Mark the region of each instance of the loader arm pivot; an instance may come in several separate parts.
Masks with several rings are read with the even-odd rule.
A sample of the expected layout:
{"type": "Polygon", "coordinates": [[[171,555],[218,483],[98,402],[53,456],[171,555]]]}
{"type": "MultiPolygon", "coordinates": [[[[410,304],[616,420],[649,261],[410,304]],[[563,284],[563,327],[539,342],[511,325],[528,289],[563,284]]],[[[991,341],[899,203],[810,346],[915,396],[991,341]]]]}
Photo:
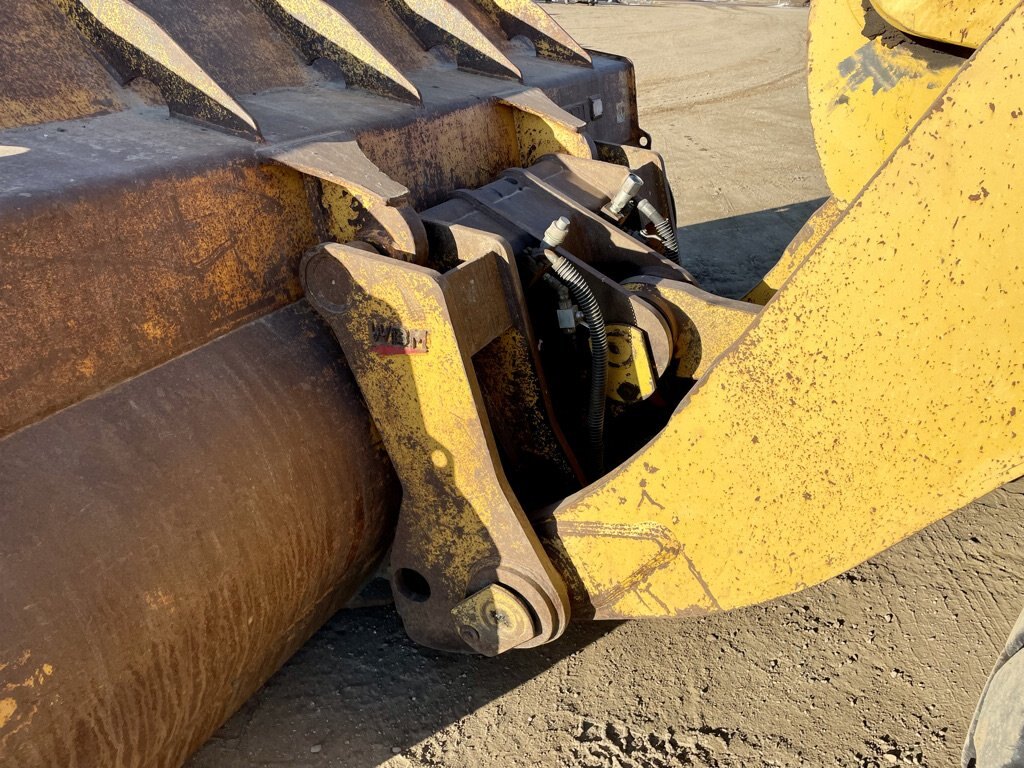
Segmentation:
{"type": "MultiPolygon", "coordinates": [[[[476,260],[497,258],[506,283],[540,284],[560,256],[572,262],[611,322],[638,329],[640,340],[625,356],[660,380],[661,420],[656,429],[634,402],[611,412],[618,467],[590,467],[590,483],[570,496],[529,509],[528,535],[538,534],[566,586],[574,618],[676,617],[744,607],[794,592],[839,574],[1024,472],[1024,361],[1008,341],[1024,333],[1020,214],[1024,201],[1015,162],[1024,154],[1024,89],[1008,72],[1024,72],[1024,10],[1015,9],[968,60],[927,50],[924,42],[891,52],[865,37],[853,60],[884,54],[874,77],[906,76],[874,87],[850,75],[851,60],[836,40],[862,31],[867,6],[856,5],[861,19],[841,17],[819,35],[817,67],[828,65],[827,53],[842,52],[818,119],[823,158],[835,158],[836,195],[796,243],[778,291],[762,285],[761,308],[702,293],[665,255],[652,261],[618,241],[632,226],[608,215],[621,175],[592,160],[555,155],[423,213],[429,240],[445,246],[432,252],[433,281],[443,287],[476,260]],[[863,136],[837,155],[840,139],[827,133],[829,119],[843,132],[883,123],[874,146],[863,136]],[[462,227],[500,237],[490,247],[454,233],[462,227]],[[670,370],[656,363],[658,347],[673,349],[670,370]],[[663,323],[643,321],[643,311],[653,312],[663,323]],[[561,230],[544,228],[561,215],[561,230]]],[[[405,376],[416,382],[413,411],[462,410],[465,422],[501,423],[506,413],[449,397],[443,384],[450,361],[486,390],[490,378],[528,375],[516,369],[472,370],[494,302],[507,301],[515,316],[531,316],[543,344],[553,343],[535,302],[517,289],[449,303],[449,316],[439,316],[422,305],[419,268],[366,269],[367,254],[349,246],[324,246],[314,261],[333,266],[305,282],[308,295],[333,326],[384,433],[394,429],[391,402],[405,376]],[[353,338],[368,321],[336,289],[344,281],[351,296],[374,294],[377,308],[395,328],[421,328],[428,339],[453,335],[455,348],[426,348],[403,364],[364,353],[372,344],[353,338]]],[[[412,457],[396,460],[408,493],[398,529],[402,555],[394,573],[415,573],[431,586],[431,598],[410,594],[396,578],[398,607],[414,637],[428,621],[449,624],[445,648],[459,647],[457,602],[481,587],[480,563],[456,579],[431,579],[432,547],[445,541],[448,566],[459,560],[461,547],[453,508],[417,538],[407,535],[435,510],[416,507],[416,482],[401,469],[412,457]]],[[[472,499],[483,481],[456,459],[442,482],[460,499],[472,499]]],[[[519,594],[539,622],[530,639],[550,634],[550,606],[519,594]]],[[[455,456],[458,429],[426,429],[445,454],[455,456]]],[[[493,506],[468,503],[494,534],[516,521],[491,517],[493,506]]],[[[472,453],[503,476],[501,440],[493,448],[472,453]]],[[[551,361],[530,341],[552,383],[572,374],[551,361]]],[[[572,418],[554,398],[551,416],[573,435],[572,418]]],[[[498,545],[493,556],[513,567],[520,555],[498,545]]],[[[492,632],[491,648],[499,647],[500,627],[480,625],[473,632],[492,632]]],[[[410,441],[394,438],[388,451],[397,458],[410,441]]],[[[597,331],[588,320],[588,343],[594,351],[597,331]]],[[[402,429],[420,420],[408,411],[402,429]]]]}

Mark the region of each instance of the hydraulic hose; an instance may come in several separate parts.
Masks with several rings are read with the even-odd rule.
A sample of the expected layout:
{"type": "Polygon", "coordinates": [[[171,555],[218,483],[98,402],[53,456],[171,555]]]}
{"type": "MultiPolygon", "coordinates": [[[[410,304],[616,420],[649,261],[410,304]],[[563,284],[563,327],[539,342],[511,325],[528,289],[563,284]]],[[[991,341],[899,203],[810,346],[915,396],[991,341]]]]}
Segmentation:
{"type": "Polygon", "coordinates": [[[677,235],[670,221],[659,212],[647,199],[639,201],[638,208],[641,215],[654,226],[657,234],[661,239],[669,256],[683,267],[680,257],[677,235]]]}
{"type": "Polygon", "coordinates": [[[545,233],[541,245],[553,271],[568,289],[584,318],[590,332],[591,362],[591,375],[587,417],[587,432],[594,468],[598,472],[603,471],[604,449],[604,434],[608,343],[605,323],[601,309],[592,290],[574,264],[552,250],[563,242],[568,231],[569,221],[563,217],[553,222],[545,233]]]}

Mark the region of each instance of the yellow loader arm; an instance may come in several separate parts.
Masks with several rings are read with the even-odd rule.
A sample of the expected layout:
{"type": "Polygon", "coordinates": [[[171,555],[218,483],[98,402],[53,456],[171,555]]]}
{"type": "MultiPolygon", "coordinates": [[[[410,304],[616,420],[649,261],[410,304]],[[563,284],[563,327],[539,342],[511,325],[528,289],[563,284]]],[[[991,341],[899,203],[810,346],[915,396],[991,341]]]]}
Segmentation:
{"type": "MultiPolygon", "coordinates": [[[[443,230],[454,271],[390,264],[351,246],[329,245],[307,259],[306,292],[338,334],[407,490],[393,560],[398,605],[413,637],[432,645],[495,652],[556,637],[567,615],[596,619],[685,616],[748,606],[799,590],[837,575],[1024,472],[1024,361],[1013,341],[1024,334],[1022,253],[1024,196],[1017,166],[1024,147],[1024,10],[1018,7],[972,53],[911,39],[896,49],[864,31],[868,10],[845,0],[822,0],[812,13],[811,84],[819,148],[835,196],[794,245],[777,291],[762,283],[761,302],[736,303],[702,292],[666,263],[655,271],[618,251],[608,213],[620,176],[595,181],[605,170],[559,155],[422,214],[429,227],[443,230]],[[570,261],[601,302],[601,291],[624,293],[634,307],[654,308],[662,323],[625,319],[644,339],[627,350],[635,381],[663,377],[658,348],[673,350],[669,376],[693,381],[668,419],[620,463],[574,494],[524,515],[507,483],[490,428],[504,417],[486,410],[487,379],[521,372],[481,370],[474,357],[531,310],[515,280],[535,283],[544,275],[512,269],[523,233],[535,243],[532,259],[558,272],[558,260],[570,261]],[[491,582],[511,589],[537,621],[535,632],[503,637],[500,621],[469,620],[465,603],[491,582]],[[371,332],[384,319],[391,328],[416,329],[434,345],[401,358],[373,354],[371,332]],[[463,228],[496,236],[489,245],[456,233],[463,228]],[[514,547],[497,541],[509,529],[526,538],[514,547]],[[503,571],[531,584],[530,594],[500,577],[503,571]],[[536,562],[538,544],[549,553],[555,571],[536,562]],[[589,206],[582,177],[602,190],[589,206]],[[486,547],[461,534],[476,526],[486,547]],[[458,277],[471,267],[490,279],[458,277]],[[544,227],[562,215],[562,234],[544,227]],[[495,305],[510,307],[496,323],[495,305]],[[467,301],[466,284],[479,293],[467,301]]],[[[884,18],[900,20],[911,11],[892,6],[884,18]]],[[[618,434],[630,431],[632,416],[619,416],[618,434]]],[[[594,357],[600,341],[589,322],[594,357]]]]}
{"type": "Polygon", "coordinates": [[[1005,21],[953,78],[743,334],[716,361],[675,412],[667,427],[622,467],[557,507],[547,520],[546,537],[578,576],[586,604],[597,617],[680,615],[746,606],[816,584],[849,568],[1024,472],[1024,360],[1015,341],[1024,334],[1023,191],[1018,163],[1024,155],[1024,90],[1015,74],[1024,69],[1024,12],[1018,10],[1005,21]],[[676,555],[656,568],[644,569],[660,549],[676,555]]]}

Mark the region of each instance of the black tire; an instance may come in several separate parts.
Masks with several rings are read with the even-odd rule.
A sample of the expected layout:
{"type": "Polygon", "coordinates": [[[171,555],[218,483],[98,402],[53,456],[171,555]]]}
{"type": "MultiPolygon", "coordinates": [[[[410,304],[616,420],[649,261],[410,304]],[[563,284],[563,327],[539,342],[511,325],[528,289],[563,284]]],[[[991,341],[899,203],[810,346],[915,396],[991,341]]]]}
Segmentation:
{"type": "Polygon", "coordinates": [[[1024,612],[1018,619],[981,695],[965,744],[962,761],[963,768],[1019,768],[1024,766],[1024,651],[1024,612]]]}

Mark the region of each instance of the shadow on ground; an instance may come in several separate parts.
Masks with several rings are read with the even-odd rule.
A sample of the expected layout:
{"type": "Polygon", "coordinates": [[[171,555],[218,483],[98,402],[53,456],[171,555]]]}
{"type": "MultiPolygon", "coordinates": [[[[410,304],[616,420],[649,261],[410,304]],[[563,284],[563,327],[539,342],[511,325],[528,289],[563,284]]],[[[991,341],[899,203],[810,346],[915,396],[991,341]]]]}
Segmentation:
{"type": "Polygon", "coordinates": [[[802,202],[682,227],[679,231],[680,246],[685,264],[705,289],[726,297],[741,298],[764,275],[772,268],[793,238],[810,216],[824,203],[826,198],[818,198],[802,202]]]}
{"type": "Polygon", "coordinates": [[[491,659],[441,653],[418,647],[407,638],[393,605],[341,611],[322,629],[187,763],[187,768],[237,768],[286,764],[291,768],[318,765],[371,768],[440,731],[611,632],[619,622],[573,623],[562,638],[547,646],[491,659]]]}

